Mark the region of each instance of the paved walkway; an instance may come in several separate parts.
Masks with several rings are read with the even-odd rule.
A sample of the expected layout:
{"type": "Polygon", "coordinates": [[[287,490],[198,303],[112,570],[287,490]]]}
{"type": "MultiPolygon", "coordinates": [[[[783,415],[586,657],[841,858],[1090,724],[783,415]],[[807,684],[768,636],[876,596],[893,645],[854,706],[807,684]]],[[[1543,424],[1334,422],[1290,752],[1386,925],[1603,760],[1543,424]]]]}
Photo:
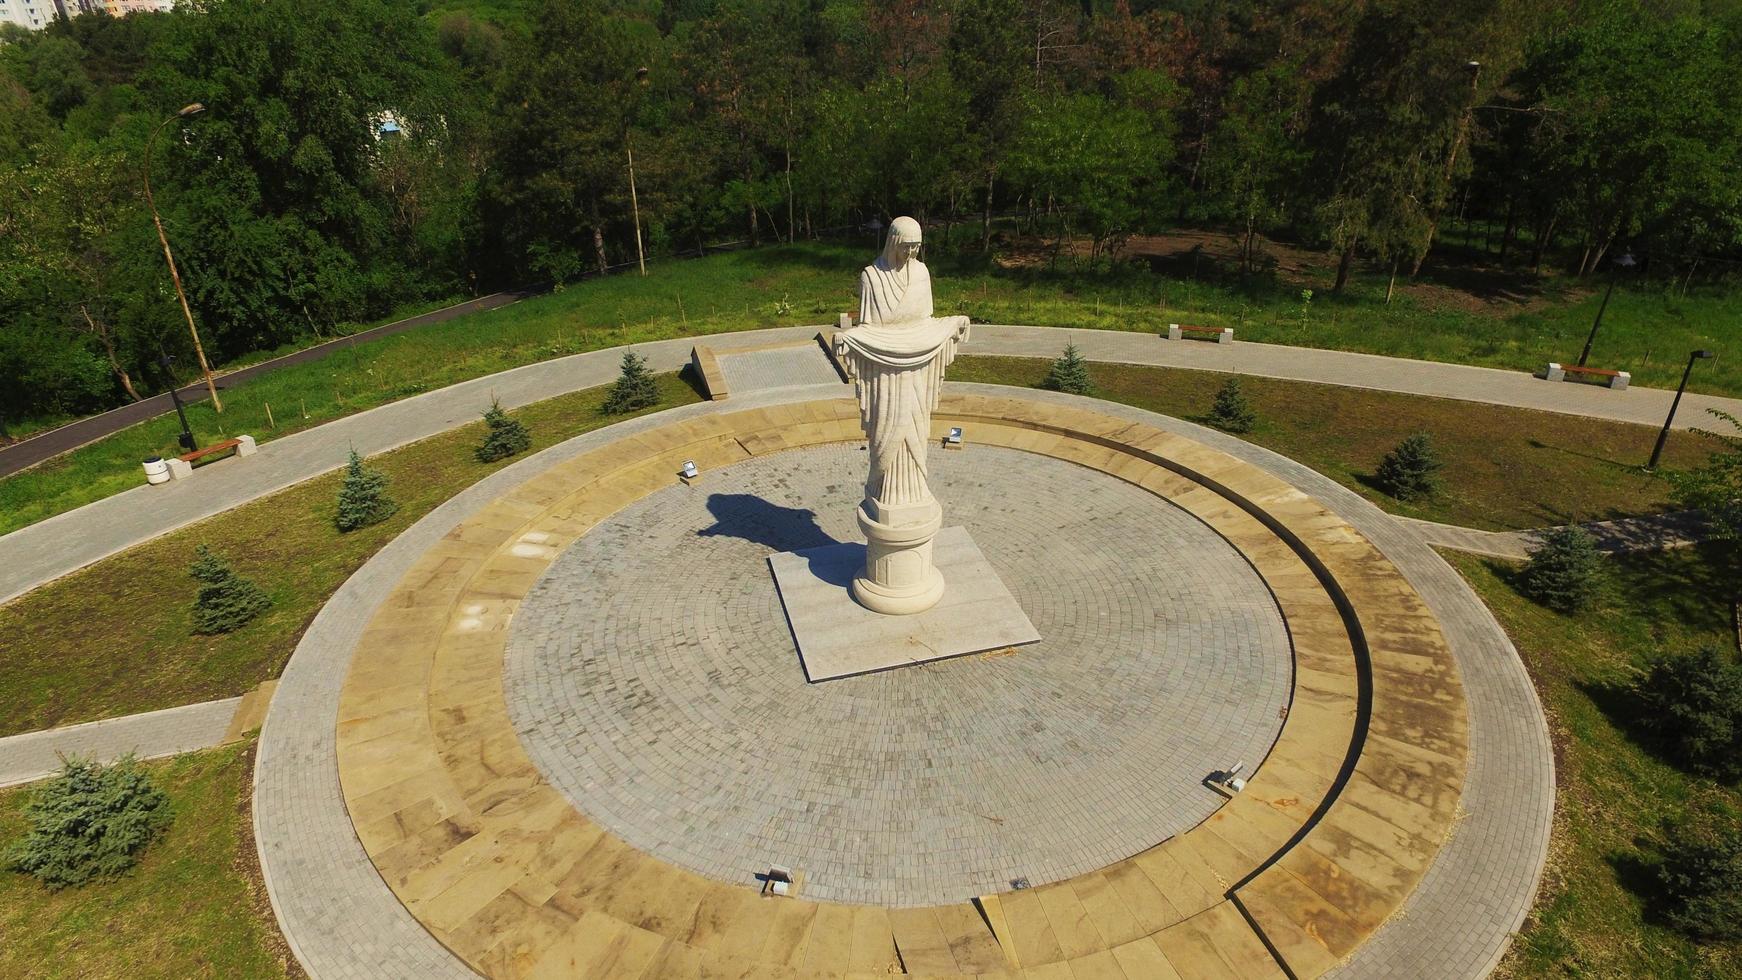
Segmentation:
{"type": "MultiPolygon", "coordinates": [[[[623,350],[614,348],[534,364],[430,392],[265,443],[257,455],[202,467],[194,479],[149,488],[144,485],[0,537],[0,603],[138,543],[342,466],[351,447],[368,456],[475,421],[495,395],[508,408],[607,383],[616,377],[623,350]]],[[[976,324],[966,354],[1054,357],[1067,339],[1075,343],[1089,359],[1231,372],[1454,398],[1644,424],[1661,424],[1673,392],[1639,388],[1617,391],[1569,383],[1548,383],[1517,372],[1275,345],[1164,340],[1153,334],[976,324]]],[[[805,326],[712,335],[704,341],[719,353],[812,337],[821,328],[805,326]]],[[[656,372],[683,367],[698,337],[636,345],[656,372]]],[[[1707,406],[1742,415],[1742,400],[1689,394],[1678,413],[1680,426],[1705,424],[1707,406]]]]}
{"type": "MultiPolygon", "coordinates": [[[[686,407],[590,433],[510,465],[444,504],[408,529],[344,585],[310,625],[286,671],[261,738],[255,786],[255,823],[265,876],[287,938],[314,977],[457,976],[471,975],[399,903],[368,859],[346,816],[337,775],[335,725],[346,662],[360,630],[418,557],[452,528],[505,491],[566,459],[653,426],[710,413],[813,398],[839,388],[796,388],[686,407]]],[[[1317,498],[1357,527],[1397,565],[1440,618],[1469,697],[1470,766],[1462,797],[1466,816],[1404,908],[1338,972],[1343,977],[1473,977],[1491,971],[1533,901],[1546,850],[1554,798],[1554,777],[1548,733],[1531,682],[1501,628],[1464,582],[1415,533],[1356,494],[1300,464],[1213,430],[1122,406],[1096,402],[1097,410],[1181,433],[1266,469],[1317,498]]],[[[1071,396],[1025,392],[1028,397],[1071,404],[1071,396]]]]}
{"type": "Polygon", "coordinates": [[[76,756],[106,763],[132,752],[139,759],[158,758],[221,745],[243,699],[241,696],[54,729],[0,738],[0,788],[30,782],[52,775],[62,767],[62,758],[76,756]]]}
{"type": "MultiPolygon", "coordinates": [[[[1578,524],[1594,537],[1600,551],[1615,553],[1688,547],[1704,538],[1705,522],[1696,512],[1681,512],[1669,514],[1578,524]]],[[[1400,517],[1399,521],[1412,528],[1430,545],[1493,557],[1517,560],[1525,559],[1551,528],[1506,532],[1482,530],[1400,517]]]]}

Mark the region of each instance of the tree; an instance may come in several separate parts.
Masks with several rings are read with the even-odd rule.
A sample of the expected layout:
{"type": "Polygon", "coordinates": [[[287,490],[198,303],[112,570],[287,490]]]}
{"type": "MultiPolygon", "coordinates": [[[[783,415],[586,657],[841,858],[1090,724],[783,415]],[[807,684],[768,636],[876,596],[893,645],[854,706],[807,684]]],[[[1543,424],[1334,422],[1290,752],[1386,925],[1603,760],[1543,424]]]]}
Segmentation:
{"type": "Polygon", "coordinates": [[[34,791],[24,813],[31,829],[8,854],[9,864],[55,890],[120,875],[133,866],[141,852],[157,835],[170,818],[166,799],[130,755],[107,766],[76,758],[66,760],[60,774],[34,791]]]}
{"type": "Polygon", "coordinates": [[[1048,374],[1042,382],[1042,387],[1051,390],[1080,395],[1091,395],[1095,388],[1089,374],[1087,364],[1074,344],[1067,343],[1061,357],[1053,361],[1048,374]]]}
{"type": "Polygon", "coordinates": [[[1429,436],[1418,432],[1407,437],[1383,458],[1375,474],[1375,479],[1383,490],[1399,500],[1408,501],[1431,495],[1437,487],[1436,474],[1443,466],[1433,449],[1429,436]]]}
{"type": "Polygon", "coordinates": [[[1717,449],[1704,464],[1689,472],[1671,474],[1674,497],[1683,506],[1704,512],[1715,535],[1726,540],[1742,540],[1742,421],[1727,413],[1712,408],[1711,413],[1728,424],[1734,431],[1726,433],[1701,429],[1702,434],[1718,443],[1717,449]]]}
{"type": "Polygon", "coordinates": [[[196,548],[196,560],[189,570],[189,574],[202,583],[193,607],[195,633],[209,635],[231,632],[244,626],[272,604],[270,597],[254,583],[238,575],[226,561],[211,553],[203,543],[196,548]]]}
{"type": "Polygon", "coordinates": [[[484,414],[487,431],[484,442],[475,449],[474,454],[478,461],[486,463],[495,462],[526,450],[531,444],[530,436],[523,424],[510,416],[502,409],[499,402],[493,399],[491,407],[484,414]]]}
{"type": "Polygon", "coordinates": [[[1667,897],[1665,916],[1676,929],[1694,938],[1725,941],[1742,938],[1742,823],[1732,809],[1717,801],[1696,806],[1691,813],[1666,828],[1658,877],[1667,897]]]}
{"type": "Polygon", "coordinates": [[[448,119],[464,102],[436,43],[433,28],[408,5],[380,0],[293,0],[265,5],[246,0],[212,0],[173,14],[153,49],[143,82],[153,94],[152,123],[185,104],[200,100],[209,111],[166,134],[154,159],[158,203],[208,346],[224,356],[281,344],[302,332],[383,313],[406,298],[459,285],[408,273],[418,245],[392,224],[395,201],[379,180],[380,124],[389,114],[400,123],[401,139],[443,142],[448,119]]]}
{"type": "Polygon", "coordinates": [[[623,414],[658,404],[659,394],[656,380],[647,369],[645,360],[629,349],[623,356],[620,376],[602,405],[603,411],[609,414],[623,414]]]}
{"type": "Polygon", "coordinates": [[[352,448],[338,499],[338,505],[335,517],[335,525],[340,532],[347,532],[384,521],[397,511],[397,504],[386,494],[387,478],[380,472],[364,466],[361,456],[352,448]]]}
{"type": "Polygon", "coordinates": [[[1642,723],[1665,739],[1678,759],[1695,771],[1729,781],[1742,777],[1742,664],[1711,646],[1688,655],[1662,654],[1652,661],[1648,670],[1635,689],[1646,710],[1641,717],[1642,723]]]}
{"type": "Polygon", "coordinates": [[[561,282],[578,276],[590,265],[602,274],[609,265],[606,249],[607,227],[626,218],[627,173],[624,138],[630,126],[636,70],[655,63],[657,34],[651,24],[607,11],[601,0],[545,0],[535,18],[539,26],[512,61],[500,107],[503,142],[488,191],[493,216],[512,251],[524,257],[525,267],[534,274],[561,282]]]}
{"type": "Polygon", "coordinates": [[[1249,432],[1257,422],[1256,413],[1245,397],[1238,378],[1230,377],[1218,390],[1211,408],[1206,418],[1212,426],[1236,434],[1249,432]]]}
{"type": "Polygon", "coordinates": [[[1601,555],[1592,536],[1580,527],[1568,526],[1551,529],[1531,553],[1528,562],[1519,575],[1520,590],[1527,597],[1556,611],[1568,614],[1579,612],[1594,604],[1601,592],[1603,568],[1601,555]]]}

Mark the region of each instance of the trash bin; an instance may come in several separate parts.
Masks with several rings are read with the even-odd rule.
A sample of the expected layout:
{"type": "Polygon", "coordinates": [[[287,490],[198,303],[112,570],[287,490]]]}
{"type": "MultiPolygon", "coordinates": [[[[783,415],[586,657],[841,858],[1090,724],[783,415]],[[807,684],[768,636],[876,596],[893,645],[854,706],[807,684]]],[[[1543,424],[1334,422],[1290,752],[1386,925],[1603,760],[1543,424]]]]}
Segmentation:
{"type": "Polygon", "coordinates": [[[158,456],[154,456],[143,459],[142,464],[148,484],[155,485],[169,482],[171,478],[168,463],[158,456]]]}

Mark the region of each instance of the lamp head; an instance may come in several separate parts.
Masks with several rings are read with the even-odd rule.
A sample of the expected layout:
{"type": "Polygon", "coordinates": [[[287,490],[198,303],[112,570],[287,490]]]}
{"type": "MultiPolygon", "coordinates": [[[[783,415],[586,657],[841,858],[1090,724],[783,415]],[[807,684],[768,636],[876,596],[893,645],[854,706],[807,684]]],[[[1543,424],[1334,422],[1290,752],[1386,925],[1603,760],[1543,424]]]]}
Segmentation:
{"type": "Polygon", "coordinates": [[[1637,264],[1629,249],[1615,260],[1615,264],[1622,269],[1630,268],[1637,264]]]}
{"type": "Polygon", "coordinates": [[[177,112],[177,115],[184,118],[192,116],[205,111],[206,107],[201,102],[196,102],[185,106],[177,112]]]}
{"type": "Polygon", "coordinates": [[[1693,352],[1693,356],[1698,359],[1706,359],[1715,357],[1715,352],[1711,350],[1701,349],[1693,352]]]}

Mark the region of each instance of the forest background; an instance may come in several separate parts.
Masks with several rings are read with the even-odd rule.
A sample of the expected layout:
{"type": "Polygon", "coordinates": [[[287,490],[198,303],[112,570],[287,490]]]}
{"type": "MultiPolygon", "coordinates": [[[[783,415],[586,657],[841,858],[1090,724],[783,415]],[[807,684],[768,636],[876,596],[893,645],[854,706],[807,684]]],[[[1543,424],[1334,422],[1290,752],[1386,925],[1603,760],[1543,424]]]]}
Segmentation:
{"type": "Polygon", "coordinates": [[[564,283],[635,259],[638,232],[650,257],[694,254],[713,241],[801,241],[910,213],[951,230],[947,248],[991,262],[1000,245],[996,214],[1068,246],[1076,268],[1117,266],[1129,237],[1177,228],[1213,228],[1233,239],[1240,278],[1270,275],[1267,236],[1326,252],[1339,291],[1359,264],[1408,278],[1434,259],[1453,222],[1486,221],[1502,264],[1587,277],[1627,250],[1666,288],[1729,289],[1742,255],[1742,3],[1611,0],[1254,0],[1081,0],[194,0],[164,14],[82,15],[35,33],[0,27],[0,418],[17,422],[97,411],[168,386],[164,354],[192,365],[190,342],[141,189],[148,141],[161,124],[149,177],[210,356],[219,364],[333,335],[405,307],[532,282],[564,283]],[[207,111],[173,120],[191,102],[207,111]]]}

